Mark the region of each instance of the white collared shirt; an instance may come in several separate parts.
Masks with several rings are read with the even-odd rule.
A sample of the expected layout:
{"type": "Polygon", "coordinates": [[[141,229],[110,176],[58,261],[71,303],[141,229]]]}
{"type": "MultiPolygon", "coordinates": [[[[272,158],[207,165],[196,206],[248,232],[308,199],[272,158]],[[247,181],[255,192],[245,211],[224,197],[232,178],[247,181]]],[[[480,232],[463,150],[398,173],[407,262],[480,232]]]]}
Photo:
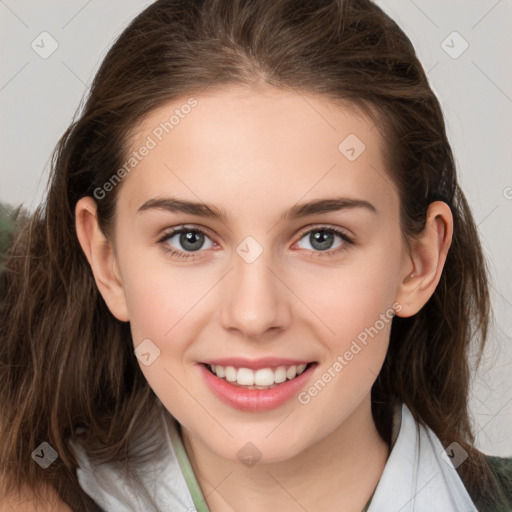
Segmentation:
{"type": "MultiPolygon", "coordinates": [[[[460,463],[465,455],[455,446],[449,450],[450,457],[446,455],[444,448],[435,433],[415,422],[411,412],[404,403],[395,407],[394,417],[395,435],[391,451],[367,512],[478,512],[452,462],[460,463]]],[[[161,512],[165,511],[208,512],[208,508],[202,495],[174,421],[167,422],[164,412],[161,417],[161,449],[157,459],[137,470],[143,487],[137,487],[125,476],[120,468],[112,463],[94,464],[89,460],[79,443],[72,443],[79,465],[77,475],[80,485],[89,496],[106,512],[161,512]]]]}
{"type": "Polygon", "coordinates": [[[441,442],[431,429],[425,428],[416,422],[410,410],[405,404],[401,404],[401,423],[399,432],[374,493],[367,512],[477,512],[477,509],[469,495],[450,458],[456,459],[456,464],[460,463],[464,457],[463,449],[458,445],[446,451],[451,455],[446,454],[441,442]]]}

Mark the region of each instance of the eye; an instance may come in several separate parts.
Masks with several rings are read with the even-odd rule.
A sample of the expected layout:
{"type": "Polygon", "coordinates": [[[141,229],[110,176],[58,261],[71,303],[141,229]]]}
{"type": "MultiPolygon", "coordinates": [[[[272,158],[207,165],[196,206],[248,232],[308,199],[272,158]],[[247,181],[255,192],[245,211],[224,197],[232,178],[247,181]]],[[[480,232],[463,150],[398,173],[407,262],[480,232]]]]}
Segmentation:
{"type": "Polygon", "coordinates": [[[214,244],[206,233],[202,230],[198,228],[194,228],[183,226],[172,230],[164,235],[158,242],[166,253],[169,253],[173,256],[180,258],[186,258],[193,259],[198,256],[189,253],[198,252],[204,246],[205,240],[209,240],[210,244],[207,248],[211,248],[214,244]]]}
{"type": "MultiPolygon", "coordinates": [[[[201,229],[194,227],[181,226],[173,229],[162,237],[158,241],[164,251],[174,257],[181,259],[194,259],[201,256],[193,253],[200,253],[202,249],[212,248],[215,244],[207,234],[201,229]],[[209,245],[204,247],[205,241],[209,241],[209,245]]],[[[311,247],[302,247],[313,251],[312,256],[328,256],[346,250],[348,245],[353,245],[354,241],[343,231],[332,227],[318,226],[316,228],[303,232],[299,241],[305,239],[311,247]],[[338,237],[338,244],[332,247],[338,237]]]]}
{"type": "Polygon", "coordinates": [[[310,247],[300,247],[313,250],[313,256],[326,256],[341,252],[346,249],[348,245],[353,245],[354,241],[344,231],[331,227],[318,226],[302,234],[300,241],[304,239],[308,243],[310,247]],[[339,241],[338,244],[333,246],[337,237],[339,241]]]}

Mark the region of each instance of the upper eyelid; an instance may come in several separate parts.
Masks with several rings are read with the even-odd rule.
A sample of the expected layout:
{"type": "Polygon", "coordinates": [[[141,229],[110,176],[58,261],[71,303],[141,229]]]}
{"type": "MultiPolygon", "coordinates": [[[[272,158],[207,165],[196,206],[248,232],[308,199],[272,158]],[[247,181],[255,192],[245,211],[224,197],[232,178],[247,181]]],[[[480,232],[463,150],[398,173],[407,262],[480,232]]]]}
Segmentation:
{"type": "Polygon", "coordinates": [[[330,230],[337,231],[348,236],[352,237],[349,230],[346,229],[339,226],[333,226],[325,224],[313,224],[308,226],[307,226],[299,231],[299,235],[302,236],[312,231],[324,229],[328,231],[330,230]]]}
{"type": "Polygon", "coordinates": [[[192,225],[179,225],[172,228],[168,228],[168,230],[164,230],[163,234],[159,235],[155,242],[159,243],[163,243],[176,235],[180,234],[182,232],[193,231],[197,231],[202,233],[212,240],[213,243],[217,244],[214,236],[210,235],[209,230],[203,227],[192,225]]]}
{"type": "MultiPolygon", "coordinates": [[[[185,224],[186,225],[179,225],[169,229],[169,231],[160,236],[157,241],[161,242],[165,241],[179,233],[188,230],[201,232],[210,238],[215,244],[215,237],[211,235],[208,229],[202,226],[185,224]]],[[[340,233],[334,233],[339,236],[343,235],[352,241],[354,240],[354,237],[348,229],[338,226],[334,226],[326,224],[312,224],[300,229],[298,235],[298,241],[305,235],[312,231],[325,229],[328,230],[338,231],[340,233]]]]}

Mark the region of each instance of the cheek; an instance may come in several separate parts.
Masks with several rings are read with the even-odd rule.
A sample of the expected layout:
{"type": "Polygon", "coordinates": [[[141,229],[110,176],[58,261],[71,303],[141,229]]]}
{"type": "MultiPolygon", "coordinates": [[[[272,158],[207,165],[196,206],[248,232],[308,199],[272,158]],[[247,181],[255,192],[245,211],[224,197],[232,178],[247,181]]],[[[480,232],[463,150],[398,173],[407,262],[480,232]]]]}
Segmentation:
{"type": "Polygon", "coordinates": [[[315,380],[298,397],[299,403],[304,406],[303,413],[307,416],[325,418],[321,433],[316,435],[324,435],[345,419],[369,393],[385,359],[389,343],[389,336],[394,314],[393,305],[397,288],[397,277],[400,269],[398,256],[388,247],[382,250],[380,257],[371,258],[371,261],[360,261],[358,265],[354,265],[329,274],[329,286],[312,288],[313,278],[309,283],[309,290],[317,290],[309,295],[315,304],[312,308],[318,315],[322,321],[318,328],[317,337],[324,346],[326,354],[315,380]]]}
{"type": "Polygon", "coordinates": [[[194,337],[193,331],[199,328],[195,319],[203,304],[197,303],[205,294],[208,287],[199,273],[181,268],[173,267],[162,258],[157,263],[140,265],[143,259],[134,254],[124,260],[124,267],[127,271],[123,277],[130,318],[130,326],[134,346],[137,347],[146,340],[150,340],[156,348],[151,345],[158,355],[149,365],[145,365],[143,360],[139,357],[139,365],[149,385],[160,399],[174,414],[187,409],[187,402],[190,398],[188,394],[183,392],[182,383],[186,381],[186,369],[189,362],[186,358],[187,350],[194,337]]]}
{"type": "MultiPolygon", "coordinates": [[[[337,348],[342,348],[347,341],[353,339],[366,329],[371,327],[384,315],[391,317],[393,304],[397,295],[401,264],[401,251],[399,243],[383,242],[368,250],[357,251],[337,267],[319,267],[313,272],[301,272],[294,276],[294,289],[312,311],[316,313],[333,339],[338,339],[337,348]]],[[[386,335],[386,331],[379,321],[378,326],[386,335]]]]}
{"type": "Polygon", "coordinates": [[[166,340],[193,318],[194,307],[214,284],[213,276],[204,269],[188,267],[180,267],[166,260],[164,254],[149,258],[147,254],[133,252],[125,257],[121,263],[123,270],[123,281],[130,321],[134,334],[134,341],[136,345],[138,339],[151,338],[166,340]]]}

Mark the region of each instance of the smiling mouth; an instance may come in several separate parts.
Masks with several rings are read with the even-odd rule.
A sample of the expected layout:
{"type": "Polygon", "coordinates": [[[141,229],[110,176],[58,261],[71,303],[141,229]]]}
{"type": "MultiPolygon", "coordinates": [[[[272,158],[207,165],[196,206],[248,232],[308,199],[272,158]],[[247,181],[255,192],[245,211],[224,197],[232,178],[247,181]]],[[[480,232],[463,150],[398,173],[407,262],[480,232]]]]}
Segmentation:
{"type": "Polygon", "coordinates": [[[312,362],[298,365],[284,365],[273,368],[268,367],[255,370],[242,367],[238,368],[231,366],[225,366],[210,364],[204,364],[208,371],[218,378],[227,382],[236,387],[259,390],[271,389],[276,387],[285,382],[293,380],[298,377],[311,367],[318,363],[312,362]]]}

